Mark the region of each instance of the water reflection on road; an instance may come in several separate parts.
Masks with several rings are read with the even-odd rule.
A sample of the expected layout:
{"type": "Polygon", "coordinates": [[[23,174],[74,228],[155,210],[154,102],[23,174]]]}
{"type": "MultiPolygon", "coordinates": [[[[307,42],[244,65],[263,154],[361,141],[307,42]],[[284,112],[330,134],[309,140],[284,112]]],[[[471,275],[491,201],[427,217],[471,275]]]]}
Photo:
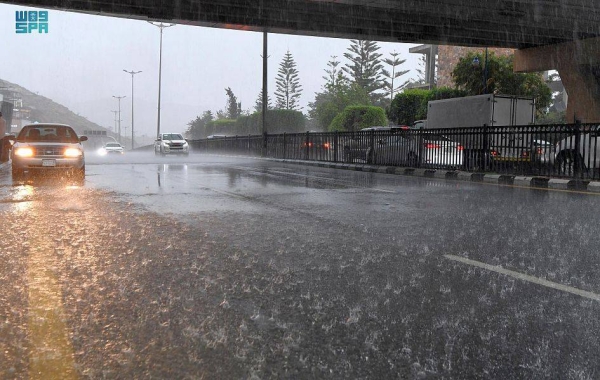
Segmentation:
{"type": "Polygon", "coordinates": [[[44,181],[12,185],[8,173],[0,173],[0,212],[6,232],[0,239],[0,282],[16,285],[0,295],[0,377],[32,378],[33,363],[48,363],[66,374],[73,368],[80,377],[104,378],[586,378],[600,372],[595,355],[600,349],[597,295],[600,291],[597,218],[593,213],[595,196],[336,170],[211,156],[191,156],[188,162],[176,157],[133,156],[117,161],[90,160],[84,186],[44,181]],[[49,326],[47,337],[35,325],[42,322],[49,326]]]}

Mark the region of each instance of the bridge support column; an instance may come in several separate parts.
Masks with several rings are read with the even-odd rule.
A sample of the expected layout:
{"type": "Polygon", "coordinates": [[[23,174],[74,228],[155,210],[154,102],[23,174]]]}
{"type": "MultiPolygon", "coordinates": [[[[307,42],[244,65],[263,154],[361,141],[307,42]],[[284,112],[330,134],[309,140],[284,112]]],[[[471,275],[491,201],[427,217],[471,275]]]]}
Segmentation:
{"type": "Polygon", "coordinates": [[[519,50],[515,51],[514,72],[531,72],[551,70],[558,71],[568,96],[567,112],[566,116],[567,122],[572,122],[576,119],[582,122],[600,122],[600,37],[554,45],[519,50]]]}

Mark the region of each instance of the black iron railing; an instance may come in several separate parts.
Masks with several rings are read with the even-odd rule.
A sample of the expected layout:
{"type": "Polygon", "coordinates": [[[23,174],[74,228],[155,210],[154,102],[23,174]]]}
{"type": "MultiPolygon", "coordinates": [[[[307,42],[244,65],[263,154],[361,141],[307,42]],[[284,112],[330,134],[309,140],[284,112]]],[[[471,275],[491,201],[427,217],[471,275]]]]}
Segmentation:
{"type": "Polygon", "coordinates": [[[286,159],[352,163],[423,168],[464,170],[474,172],[494,172],[503,174],[552,176],[579,179],[598,179],[600,172],[600,127],[596,124],[562,124],[558,125],[541,125],[439,129],[414,129],[398,128],[387,130],[348,132],[291,133],[239,136],[197,140],[190,140],[191,147],[199,152],[236,154],[286,159]]]}

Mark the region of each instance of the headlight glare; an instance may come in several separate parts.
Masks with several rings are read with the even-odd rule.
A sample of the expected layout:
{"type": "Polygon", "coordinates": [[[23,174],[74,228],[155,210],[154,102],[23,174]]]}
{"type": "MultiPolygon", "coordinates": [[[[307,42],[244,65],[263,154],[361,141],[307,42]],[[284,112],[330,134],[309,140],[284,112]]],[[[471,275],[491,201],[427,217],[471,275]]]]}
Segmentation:
{"type": "Polygon", "coordinates": [[[67,148],[64,153],[64,156],[69,157],[77,157],[82,156],[82,152],[80,149],[74,148],[67,148]]]}
{"type": "Polygon", "coordinates": [[[33,150],[32,148],[22,147],[24,148],[19,148],[15,151],[15,155],[21,157],[32,157],[33,155],[33,150]]]}

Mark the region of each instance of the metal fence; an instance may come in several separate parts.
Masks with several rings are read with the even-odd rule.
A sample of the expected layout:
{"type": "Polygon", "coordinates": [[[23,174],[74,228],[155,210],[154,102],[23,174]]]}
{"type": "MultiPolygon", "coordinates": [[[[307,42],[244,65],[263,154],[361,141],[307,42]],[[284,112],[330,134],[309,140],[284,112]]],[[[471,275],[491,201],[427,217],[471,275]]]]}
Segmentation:
{"type": "Polygon", "coordinates": [[[189,141],[195,151],[215,153],[236,154],[286,159],[332,162],[359,163],[378,165],[487,172],[518,175],[535,175],[582,179],[598,179],[600,172],[600,147],[598,143],[600,128],[597,124],[576,124],[459,128],[445,129],[421,129],[399,128],[353,132],[291,133],[225,137],[189,141]]]}

